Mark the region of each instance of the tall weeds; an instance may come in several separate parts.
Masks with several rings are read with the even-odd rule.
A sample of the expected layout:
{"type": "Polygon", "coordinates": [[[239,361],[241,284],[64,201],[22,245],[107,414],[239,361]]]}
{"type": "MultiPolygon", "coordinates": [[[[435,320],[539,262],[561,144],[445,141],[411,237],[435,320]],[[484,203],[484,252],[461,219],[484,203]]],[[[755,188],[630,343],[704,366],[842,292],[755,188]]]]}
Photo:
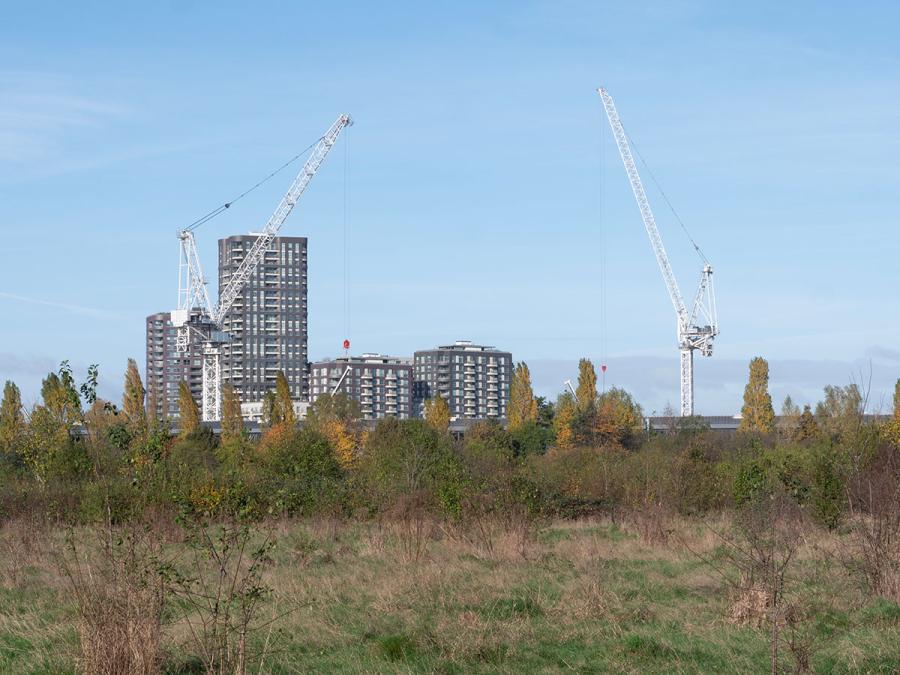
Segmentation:
{"type": "Polygon", "coordinates": [[[158,672],[161,661],[162,618],[166,592],[162,577],[157,572],[159,547],[146,532],[132,528],[108,528],[85,535],[71,530],[67,533],[65,550],[58,558],[60,569],[77,606],[81,669],[85,672],[100,675],[140,675],[158,672]]]}

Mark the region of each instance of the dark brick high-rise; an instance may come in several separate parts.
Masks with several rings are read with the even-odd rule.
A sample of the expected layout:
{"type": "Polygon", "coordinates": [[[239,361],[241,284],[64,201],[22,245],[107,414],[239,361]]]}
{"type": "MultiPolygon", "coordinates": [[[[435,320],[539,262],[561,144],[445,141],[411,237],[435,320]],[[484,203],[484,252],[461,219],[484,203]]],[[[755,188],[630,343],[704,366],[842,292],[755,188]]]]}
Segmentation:
{"type": "MultiPolygon", "coordinates": [[[[308,395],[307,262],[307,239],[303,237],[276,237],[259,266],[223,320],[222,330],[232,335],[233,341],[223,347],[222,382],[231,382],[244,403],[261,401],[267,391],[274,391],[277,372],[284,371],[294,400],[306,400],[308,395]]],[[[223,288],[251,248],[257,236],[241,235],[219,240],[219,289],[223,288]]]]}

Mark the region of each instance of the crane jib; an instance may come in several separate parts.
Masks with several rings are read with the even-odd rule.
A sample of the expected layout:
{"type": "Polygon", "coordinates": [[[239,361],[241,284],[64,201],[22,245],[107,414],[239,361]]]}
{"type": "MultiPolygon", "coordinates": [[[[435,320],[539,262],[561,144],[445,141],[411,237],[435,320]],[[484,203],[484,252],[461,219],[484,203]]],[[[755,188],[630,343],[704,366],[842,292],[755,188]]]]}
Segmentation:
{"type": "MultiPolygon", "coordinates": [[[[601,97],[610,125],[647,233],[676,314],[680,362],[681,416],[692,416],[694,412],[693,395],[693,352],[698,349],[705,357],[712,354],[713,340],[718,333],[715,298],[712,281],[712,267],[705,263],[701,276],[700,284],[689,315],[679,289],[629,146],[628,140],[612,98],[605,89],[601,88],[597,91],[601,97]],[[706,325],[697,327],[696,323],[701,317],[707,321],[706,325]]],[[[698,252],[698,246],[691,240],[698,252]]]]}

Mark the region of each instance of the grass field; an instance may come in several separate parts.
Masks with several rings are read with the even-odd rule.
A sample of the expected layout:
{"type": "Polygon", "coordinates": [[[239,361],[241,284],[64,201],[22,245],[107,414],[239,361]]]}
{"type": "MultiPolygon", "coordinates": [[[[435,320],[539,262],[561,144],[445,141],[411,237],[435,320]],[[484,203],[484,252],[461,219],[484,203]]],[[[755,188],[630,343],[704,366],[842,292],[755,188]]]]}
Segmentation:
{"type": "MultiPolygon", "coordinates": [[[[278,616],[274,630],[259,630],[252,639],[256,653],[265,650],[264,663],[253,665],[252,672],[613,672],[768,672],[770,655],[770,627],[740,624],[730,620],[735,595],[729,583],[695,553],[721,560],[719,541],[698,522],[678,522],[667,543],[653,545],[606,521],[553,522],[525,533],[497,530],[475,545],[432,525],[423,541],[399,528],[370,523],[318,520],[275,523],[274,563],[263,575],[274,591],[261,610],[263,616],[278,616]]],[[[15,523],[3,527],[0,567],[0,673],[77,672],[80,664],[76,606],[55,557],[63,537],[15,523]]],[[[871,597],[831,554],[825,534],[805,543],[787,581],[803,619],[798,623],[816,672],[900,672],[900,605],[871,597]]],[[[163,632],[164,667],[167,672],[196,672],[189,635],[176,607],[168,607],[163,632]]],[[[781,648],[781,667],[789,672],[796,666],[789,649],[781,648]]],[[[79,533],[82,542],[90,542],[90,532],[79,533]]]]}

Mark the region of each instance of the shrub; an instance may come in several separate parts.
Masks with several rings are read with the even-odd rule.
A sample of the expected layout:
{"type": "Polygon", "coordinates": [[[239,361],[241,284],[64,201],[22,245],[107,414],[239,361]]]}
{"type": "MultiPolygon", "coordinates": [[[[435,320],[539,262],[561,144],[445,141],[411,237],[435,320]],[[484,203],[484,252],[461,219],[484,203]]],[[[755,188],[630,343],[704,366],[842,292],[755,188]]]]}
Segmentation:
{"type": "Polygon", "coordinates": [[[845,508],[844,483],[839,471],[837,459],[834,450],[829,447],[819,449],[815,456],[812,475],[811,500],[813,511],[818,521],[829,530],[835,529],[840,522],[845,508]]]}
{"type": "Polygon", "coordinates": [[[339,488],[342,472],[338,460],[326,438],[315,431],[305,429],[284,434],[269,446],[265,459],[269,476],[268,480],[271,490],[273,510],[291,514],[310,513],[333,507],[340,492],[339,488]]]}
{"type": "Polygon", "coordinates": [[[695,440],[682,453],[674,462],[675,488],[675,508],[681,513],[687,515],[702,514],[722,503],[722,497],[715,470],[715,464],[710,456],[709,449],[695,440]]]}
{"type": "Polygon", "coordinates": [[[745,459],[738,465],[732,489],[734,501],[739,506],[753,502],[770,492],[771,488],[766,470],[758,458],[745,459]]]}
{"type": "Polygon", "coordinates": [[[400,420],[388,418],[379,422],[375,429],[369,434],[359,462],[358,475],[361,485],[370,499],[372,508],[385,509],[401,495],[410,495],[422,492],[428,494],[432,506],[438,506],[451,512],[459,507],[462,475],[460,461],[453,451],[449,436],[431,427],[421,420],[400,420]]]}

